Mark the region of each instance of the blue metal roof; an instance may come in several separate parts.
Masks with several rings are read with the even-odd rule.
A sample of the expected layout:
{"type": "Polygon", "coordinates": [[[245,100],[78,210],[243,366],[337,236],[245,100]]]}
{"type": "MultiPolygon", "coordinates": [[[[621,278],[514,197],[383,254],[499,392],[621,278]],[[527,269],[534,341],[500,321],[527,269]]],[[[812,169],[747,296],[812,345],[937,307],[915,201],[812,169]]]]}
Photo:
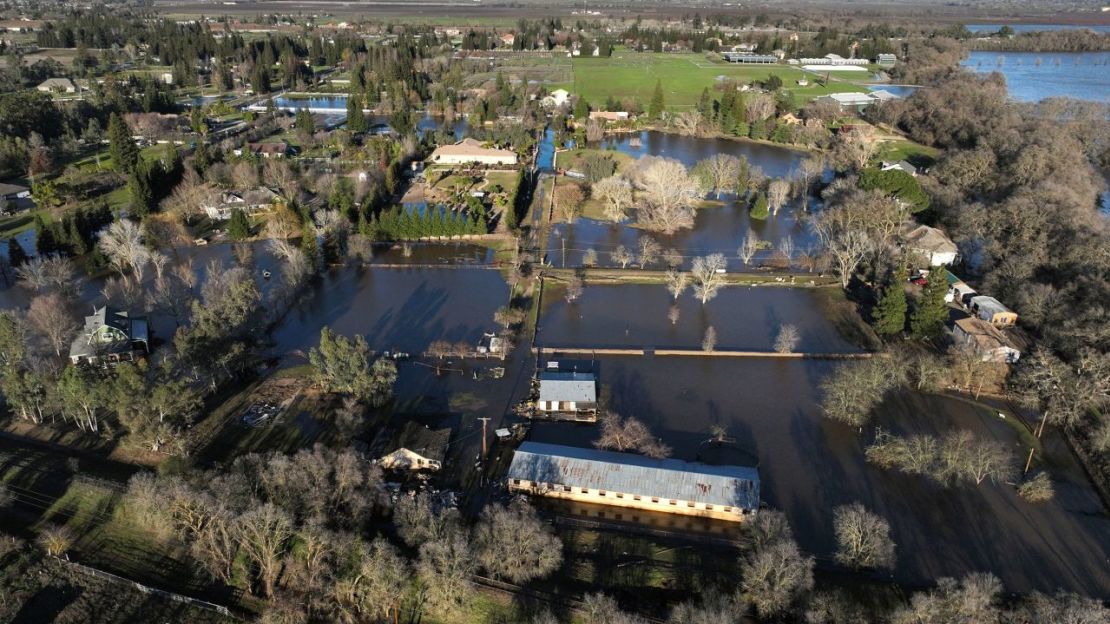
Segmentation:
{"type": "Polygon", "coordinates": [[[754,510],[759,507],[759,477],[756,468],[737,466],[718,466],[672,459],[656,459],[633,454],[531,442],[526,442],[515,452],[507,477],[539,483],[557,484],[640,496],[725,506],[754,510]]]}

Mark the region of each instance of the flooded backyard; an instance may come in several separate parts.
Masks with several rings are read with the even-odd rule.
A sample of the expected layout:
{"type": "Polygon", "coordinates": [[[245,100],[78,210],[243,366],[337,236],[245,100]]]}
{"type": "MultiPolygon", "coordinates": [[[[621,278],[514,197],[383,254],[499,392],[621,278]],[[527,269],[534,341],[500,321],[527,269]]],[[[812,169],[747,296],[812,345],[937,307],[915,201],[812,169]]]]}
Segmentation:
{"type": "Polygon", "coordinates": [[[800,342],[796,351],[810,353],[845,353],[862,351],[862,347],[852,342],[832,320],[837,301],[844,302],[838,292],[825,289],[731,286],[722,288],[715,298],[703,305],[687,291],[676,303],[664,285],[634,284],[586,286],[581,297],[570,303],[556,293],[549,297],[547,290],[536,343],[545,347],[592,347],[605,348],[634,347],[699,349],[707,327],[714,326],[718,337],[718,348],[732,350],[771,351],[781,325],[792,324],[799,330],[800,342]],[[668,317],[672,304],[677,305],[680,317],[673,323],[668,317]]]}
{"type": "MultiPolygon", "coordinates": [[[[943,576],[960,576],[971,571],[990,571],[999,576],[1009,591],[1054,591],[1060,588],[1110,597],[1110,576],[1105,559],[1110,536],[1110,521],[1089,483],[1062,443],[1051,441],[1050,466],[1057,490],[1056,500],[1037,506],[1018,499],[1013,487],[1002,483],[944,488],[920,478],[882,470],[865,463],[863,452],[874,431],[868,427],[861,433],[821,417],[819,384],[838,364],[832,362],[643,357],[602,357],[599,364],[604,407],[622,415],[637,416],[674,449],[674,458],[696,460],[716,425],[737,439],[738,453],[760,469],[762,500],[786,513],[803,550],[828,559],[835,548],[831,511],[837,506],[858,501],[889,520],[898,550],[897,580],[914,585],[930,583],[943,576]]],[[[961,427],[1005,442],[1018,454],[1027,448],[1019,444],[1012,426],[992,412],[954,398],[908,394],[885,401],[874,424],[899,433],[938,433],[961,427]]],[[[532,429],[531,440],[588,447],[597,436],[597,426],[542,422],[532,429]]]]}

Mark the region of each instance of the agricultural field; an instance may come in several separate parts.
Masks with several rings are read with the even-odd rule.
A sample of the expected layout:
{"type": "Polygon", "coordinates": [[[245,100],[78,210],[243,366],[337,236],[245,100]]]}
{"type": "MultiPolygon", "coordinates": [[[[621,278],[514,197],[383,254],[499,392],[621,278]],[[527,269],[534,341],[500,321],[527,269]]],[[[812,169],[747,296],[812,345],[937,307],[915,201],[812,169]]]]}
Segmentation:
{"type": "Polygon", "coordinates": [[[561,87],[599,106],[609,97],[618,98],[634,97],[644,106],[650,101],[657,80],[663,85],[666,106],[673,110],[684,110],[694,107],[704,88],[712,89],[719,83],[728,80],[744,83],[766,80],[772,73],[783,80],[784,88],[794,93],[799,104],[814,98],[831,93],[865,90],[864,86],[841,80],[830,81],[827,86],[814,84],[816,76],[786,65],[737,65],[709,61],[703,55],[695,54],[641,53],[619,49],[609,58],[572,58],[573,82],[551,85],[551,89],[561,87]],[[807,78],[811,84],[805,87],[798,87],[797,80],[807,78]]]}

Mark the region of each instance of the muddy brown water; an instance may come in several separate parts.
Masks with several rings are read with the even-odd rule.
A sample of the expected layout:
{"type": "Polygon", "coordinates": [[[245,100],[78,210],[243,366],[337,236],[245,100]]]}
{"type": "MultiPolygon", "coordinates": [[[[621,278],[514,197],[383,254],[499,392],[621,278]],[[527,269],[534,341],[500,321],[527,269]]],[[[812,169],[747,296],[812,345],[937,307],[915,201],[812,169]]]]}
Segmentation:
{"type": "MultiPolygon", "coordinates": [[[[874,434],[870,426],[862,433],[821,417],[819,384],[837,362],[630,357],[607,357],[599,360],[603,404],[617,413],[639,417],[674,450],[675,458],[697,460],[714,424],[736,437],[739,451],[751,457],[762,475],[762,500],[786,513],[802,548],[821,558],[831,557],[836,547],[832,523],[834,507],[858,501],[889,520],[899,559],[893,578],[911,585],[926,585],[943,576],[961,576],[972,571],[989,571],[1000,577],[1008,591],[1076,591],[1104,598],[1110,597],[1110,569],[1105,562],[1110,545],[1110,520],[1084,475],[1064,448],[1050,454],[1057,498],[1048,504],[1032,505],[1018,498],[1013,487],[1001,483],[944,488],[921,478],[878,469],[864,461],[863,450],[874,434]]],[[[885,401],[874,423],[901,433],[919,432],[942,433],[958,427],[1001,440],[1023,456],[1012,427],[994,413],[956,399],[908,394],[885,401]]],[[[560,423],[535,424],[531,440],[588,447],[597,436],[597,426],[560,423]]]]}

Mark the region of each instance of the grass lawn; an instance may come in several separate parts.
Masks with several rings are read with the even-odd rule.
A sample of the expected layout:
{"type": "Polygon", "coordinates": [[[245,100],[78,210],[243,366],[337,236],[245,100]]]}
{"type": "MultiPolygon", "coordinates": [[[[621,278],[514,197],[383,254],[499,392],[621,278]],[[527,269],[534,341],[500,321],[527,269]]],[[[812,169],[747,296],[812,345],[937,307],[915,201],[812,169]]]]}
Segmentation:
{"type": "Polygon", "coordinates": [[[890,161],[907,160],[915,164],[928,163],[933,163],[940,154],[940,150],[919,144],[908,139],[900,139],[881,143],[879,150],[879,159],[890,161]]]}
{"type": "Polygon", "coordinates": [[[0,240],[5,240],[18,235],[28,230],[33,227],[35,216],[38,215],[42,217],[44,221],[48,223],[52,221],[49,211],[35,209],[26,211],[10,216],[0,218],[0,240]]]}
{"type": "Polygon", "coordinates": [[[818,96],[839,92],[861,91],[865,88],[849,82],[831,81],[828,86],[814,84],[816,78],[796,68],[784,65],[744,65],[710,62],[701,54],[640,53],[619,49],[609,58],[576,58],[572,60],[574,79],[572,83],[552,85],[565,88],[573,93],[584,97],[595,106],[601,106],[608,97],[620,98],[634,97],[646,108],[651,98],[657,80],[661,82],[666,106],[673,110],[686,110],[694,106],[705,88],[712,90],[719,82],[718,77],[745,83],[764,80],[773,73],[783,80],[784,88],[794,92],[799,105],[818,96]],[[805,77],[811,82],[807,87],[798,87],[796,81],[805,77]]]}

